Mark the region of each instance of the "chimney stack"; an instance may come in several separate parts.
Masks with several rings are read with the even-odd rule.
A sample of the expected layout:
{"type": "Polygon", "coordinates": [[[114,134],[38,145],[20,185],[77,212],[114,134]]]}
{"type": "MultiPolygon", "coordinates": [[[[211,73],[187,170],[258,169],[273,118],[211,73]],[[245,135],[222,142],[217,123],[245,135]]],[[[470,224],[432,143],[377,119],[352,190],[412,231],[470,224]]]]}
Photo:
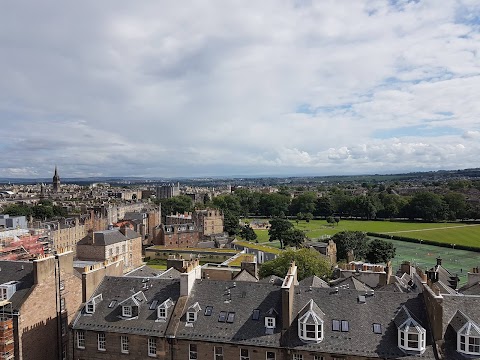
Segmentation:
{"type": "Polygon", "coordinates": [[[282,292],[282,330],[287,330],[290,326],[293,320],[293,308],[294,290],[294,286],[298,285],[297,276],[297,267],[294,262],[292,262],[285,278],[283,282],[281,290],[282,292]]]}
{"type": "Polygon", "coordinates": [[[440,256],[436,258],[436,264],[437,266],[441,266],[442,264],[442,259],[440,256]]]}

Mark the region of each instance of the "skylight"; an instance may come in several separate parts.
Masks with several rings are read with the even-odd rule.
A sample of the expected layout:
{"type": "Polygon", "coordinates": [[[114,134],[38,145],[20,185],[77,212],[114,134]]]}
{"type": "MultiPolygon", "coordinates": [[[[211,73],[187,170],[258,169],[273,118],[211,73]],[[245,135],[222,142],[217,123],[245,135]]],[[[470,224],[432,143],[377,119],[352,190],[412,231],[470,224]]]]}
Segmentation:
{"type": "Polygon", "coordinates": [[[332,320],[332,331],[340,331],[340,321],[338,320],[332,320]]]}
{"type": "Polygon", "coordinates": [[[211,306],[206,306],[204,315],[207,316],[211,316],[213,311],[213,307],[211,306]]]}
{"type": "Polygon", "coordinates": [[[260,311],[259,309],[255,309],[254,311],[253,309],[252,320],[259,320],[260,315],[260,311]]]}
{"type": "Polygon", "coordinates": [[[155,300],[150,304],[149,309],[150,310],[154,310],[156,307],[158,303],[158,300],[155,300]]]}
{"type": "Polygon", "coordinates": [[[224,322],[226,321],[227,313],[225,311],[221,311],[219,315],[218,322],[224,322]]]}
{"type": "Polygon", "coordinates": [[[228,312],[227,318],[226,322],[229,323],[233,323],[234,321],[235,316],[235,312],[228,312]]]}
{"type": "Polygon", "coordinates": [[[381,324],[375,323],[373,325],[373,332],[377,334],[381,334],[382,332],[381,324]]]}
{"type": "Polygon", "coordinates": [[[344,320],[342,320],[341,323],[341,331],[344,332],[348,332],[349,330],[349,322],[344,320]]]}
{"type": "Polygon", "coordinates": [[[108,308],[112,308],[116,305],[117,301],[118,300],[112,300],[108,306],[108,308]]]}

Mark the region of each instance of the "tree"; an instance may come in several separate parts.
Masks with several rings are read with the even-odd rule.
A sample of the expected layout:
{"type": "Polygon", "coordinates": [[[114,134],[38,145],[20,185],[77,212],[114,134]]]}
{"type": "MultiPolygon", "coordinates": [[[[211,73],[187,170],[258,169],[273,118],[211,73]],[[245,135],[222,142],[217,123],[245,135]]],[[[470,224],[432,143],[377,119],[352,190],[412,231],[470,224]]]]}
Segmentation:
{"type": "Polygon", "coordinates": [[[229,210],[225,210],[224,213],[224,230],[231,236],[238,234],[240,230],[239,219],[238,215],[229,210]]]}
{"type": "Polygon", "coordinates": [[[309,212],[309,213],[304,214],[304,218],[307,223],[311,221],[310,220],[314,219],[313,218],[313,214],[309,212]]]}
{"type": "Polygon", "coordinates": [[[315,214],[319,216],[327,217],[332,215],[334,212],[332,203],[330,198],[326,196],[321,196],[323,197],[318,198],[316,204],[315,214]]]}
{"type": "Polygon", "coordinates": [[[244,239],[248,241],[253,241],[257,239],[257,235],[253,229],[251,228],[249,224],[245,224],[247,225],[242,226],[240,232],[240,236],[244,239]]]}
{"type": "Polygon", "coordinates": [[[340,217],[338,216],[336,216],[335,215],[334,220],[338,227],[339,220],[340,222],[340,217]]]}
{"type": "Polygon", "coordinates": [[[285,277],[292,261],[295,261],[297,268],[297,278],[300,280],[315,275],[321,278],[327,279],[331,277],[332,270],[329,261],[316,250],[308,248],[297,250],[287,250],[281,253],[278,257],[273,260],[265,262],[260,268],[259,275],[263,278],[271,275],[275,275],[281,277],[285,277]]]}
{"type": "Polygon", "coordinates": [[[392,243],[379,239],[374,239],[368,243],[365,258],[369,263],[377,264],[378,263],[386,263],[394,258],[396,249],[392,243]]]}
{"type": "Polygon", "coordinates": [[[284,240],[284,246],[298,247],[302,245],[306,238],[304,232],[298,229],[295,229],[291,228],[285,233],[284,240]]]}
{"type": "Polygon", "coordinates": [[[162,215],[165,216],[177,213],[182,213],[189,212],[193,210],[193,202],[191,198],[184,195],[180,195],[169,198],[160,199],[160,202],[162,211],[162,215]]]}
{"type": "Polygon", "coordinates": [[[467,216],[467,203],[464,195],[460,193],[453,192],[449,192],[443,196],[443,199],[446,204],[448,208],[448,216],[450,220],[462,219],[467,216]]]}
{"type": "Polygon", "coordinates": [[[298,226],[299,221],[304,219],[304,214],[302,212],[298,212],[300,213],[297,213],[296,218],[296,222],[298,226]]]}
{"type": "Polygon", "coordinates": [[[288,208],[290,203],[290,197],[281,194],[275,193],[270,194],[261,194],[259,201],[259,214],[265,216],[280,217],[288,212],[288,208]]]}
{"type": "Polygon", "coordinates": [[[289,221],[285,219],[279,218],[274,218],[270,220],[270,227],[268,231],[269,235],[269,241],[279,240],[280,242],[281,248],[284,248],[286,238],[289,234],[289,231],[293,228],[293,224],[289,221]]]}
{"type": "Polygon", "coordinates": [[[312,192],[306,192],[294,198],[291,202],[289,209],[290,215],[294,215],[300,212],[303,213],[312,213],[315,211],[317,199],[316,194],[312,192]]]}
{"type": "Polygon", "coordinates": [[[443,220],[445,217],[446,205],[440,196],[434,193],[430,192],[421,192],[414,195],[411,199],[409,203],[406,207],[407,215],[410,219],[420,218],[427,221],[432,221],[443,220]]]}
{"type": "Polygon", "coordinates": [[[328,224],[332,224],[332,226],[335,222],[334,217],[332,216],[328,216],[326,219],[326,220],[328,224]]]}
{"type": "Polygon", "coordinates": [[[354,257],[356,259],[363,259],[367,251],[367,247],[369,239],[365,232],[357,231],[343,231],[333,235],[331,239],[335,242],[337,250],[337,258],[343,260],[347,260],[347,254],[349,251],[353,251],[354,257]]]}

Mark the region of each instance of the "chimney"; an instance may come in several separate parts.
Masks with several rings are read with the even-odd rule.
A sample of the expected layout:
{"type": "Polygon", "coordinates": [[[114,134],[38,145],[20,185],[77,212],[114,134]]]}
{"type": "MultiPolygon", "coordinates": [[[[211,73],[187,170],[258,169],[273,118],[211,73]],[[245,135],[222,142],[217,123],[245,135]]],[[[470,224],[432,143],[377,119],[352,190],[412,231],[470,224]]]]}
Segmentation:
{"type": "Polygon", "coordinates": [[[186,272],[180,274],[180,296],[189,296],[194,284],[196,279],[201,279],[201,266],[199,265],[199,261],[196,259],[188,263],[186,267],[186,272]]]}
{"type": "Polygon", "coordinates": [[[297,267],[294,262],[292,262],[285,278],[283,282],[281,290],[282,292],[282,330],[287,330],[290,326],[293,320],[293,308],[294,290],[294,286],[298,285],[297,276],[297,267]]]}
{"type": "Polygon", "coordinates": [[[48,278],[54,276],[55,268],[55,258],[52,256],[46,256],[48,257],[38,258],[33,261],[33,266],[34,282],[36,285],[44,283],[48,278]]]}
{"type": "Polygon", "coordinates": [[[441,266],[442,264],[442,259],[440,256],[436,258],[436,264],[437,266],[441,266]]]}
{"type": "Polygon", "coordinates": [[[54,257],[58,259],[60,271],[65,274],[72,274],[73,272],[73,251],[66,249],[60,249],[59,253],[54,257]]]}
{"type": "Polygon", "coordinates": [[[411,263],[409,261],[405,261],[401,263],[400,270],[402,274],[405,273],[409,275],[412,275],[411,267],[411,263]]]}
{"type": "Polygon", "coordinates": [[[245,270],[253,276],[258,279],[258,269],[256,260],[255,256],[250,256],[252,257],[247,259],[247,258],[243,261],[241,263],[241,269],[244,270],[245,270]]]}

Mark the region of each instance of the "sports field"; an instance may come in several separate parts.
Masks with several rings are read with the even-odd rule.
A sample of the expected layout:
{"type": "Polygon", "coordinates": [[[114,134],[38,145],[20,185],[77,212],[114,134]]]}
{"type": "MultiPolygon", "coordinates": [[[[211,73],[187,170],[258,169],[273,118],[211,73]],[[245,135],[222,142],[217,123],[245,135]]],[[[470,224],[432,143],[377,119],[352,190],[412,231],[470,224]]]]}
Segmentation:
{"type": "MultiPolygon", "coordinates": [[[[296,222],[292,221],[295,227],[304,231],[307,237],[313,239],[320,238],[324,235],[332,235],[340,231],[349,230],[354,230],[379,233],[409,237],[426,240],[431,240],[449,244],[459,244],[480,247],[480,224],[476,224],[470,225],[458,223],[426,223],[390,221],[362,221],[342,220],[336,225],[330,225],[324,220],[313,220],[308,223],[304,221],[296,222]]],[[[259,242],[268,242],[268,230],[256,230],[259,242]]]]}

